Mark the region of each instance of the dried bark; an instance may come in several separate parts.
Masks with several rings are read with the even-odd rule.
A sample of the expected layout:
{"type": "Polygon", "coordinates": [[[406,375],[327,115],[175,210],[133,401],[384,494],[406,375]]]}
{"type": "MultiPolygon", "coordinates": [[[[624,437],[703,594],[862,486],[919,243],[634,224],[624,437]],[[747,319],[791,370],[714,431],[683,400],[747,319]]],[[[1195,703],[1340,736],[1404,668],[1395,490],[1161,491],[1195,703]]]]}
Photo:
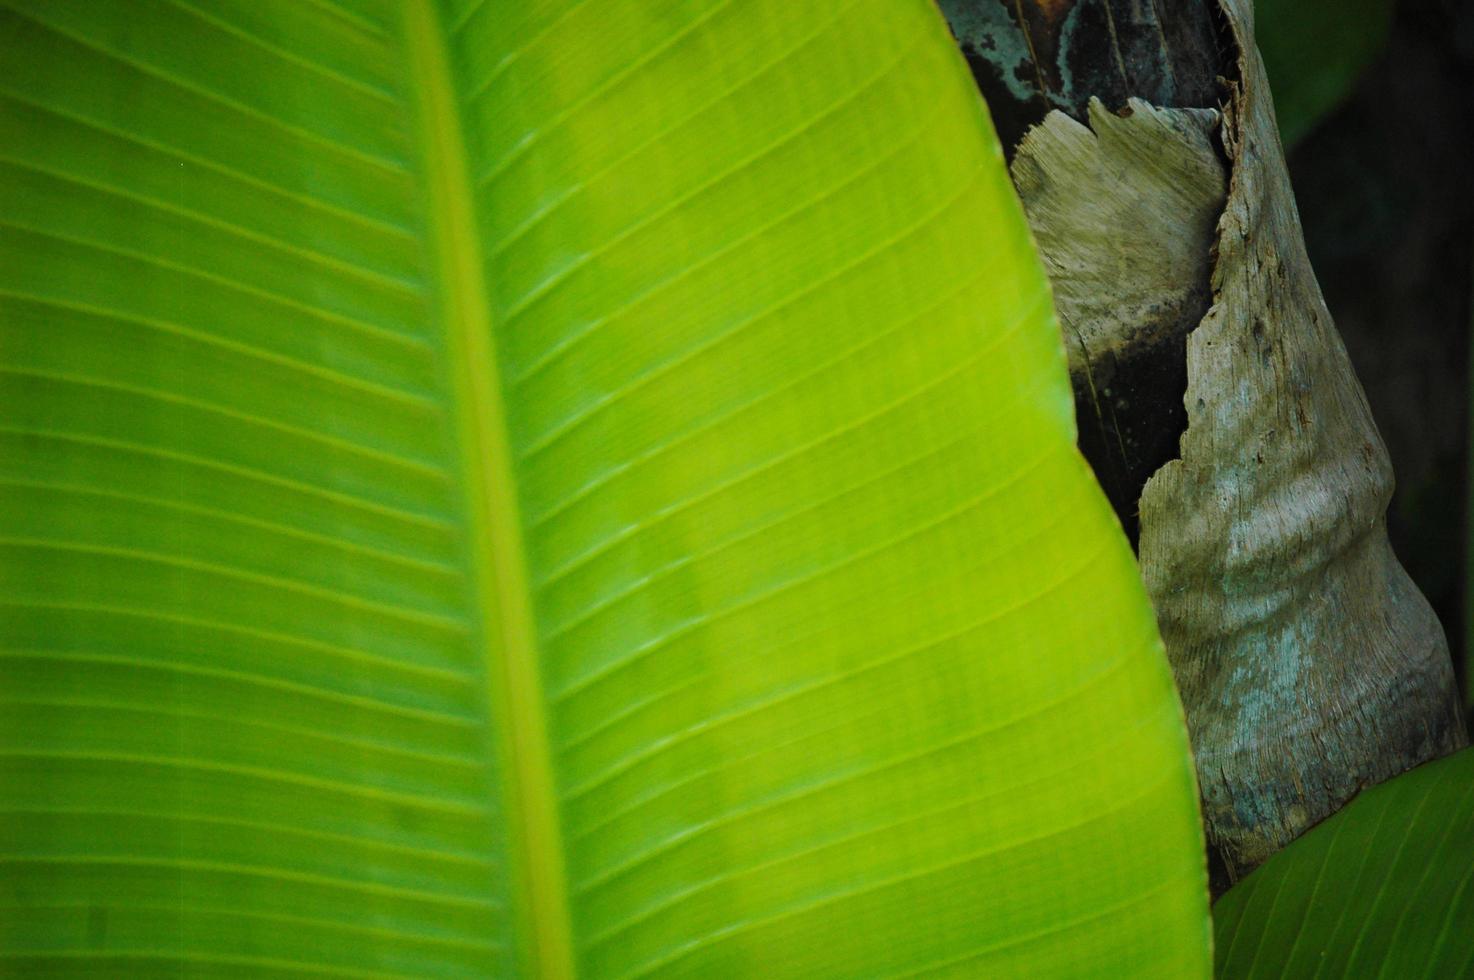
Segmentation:
{"type": "Polygon", "coordinates": [[[1219,116],[1213,109],[1158,109],[1133,98],[1121,117],[1108,112],[1098,99],[1087,110],[1094,131],[1060,112],[1053,112],[1021,142],[1011,169],[1054,291],[1076,397],[1080,444],[1128,533],[1135,541],[1137,502],[1146,480],[1178,452],[1178,438],[1188,422],[1182,398],[1187,384],[1186,337],[1209,309],[1212,241],[1227,189],[1226,169],[1213,140],[1219,116]]]}
{"type": "MultiPolygon", "coordinates": [[[[1010,160],[1026,130],[1056,109],[1083,123],[1095,98],[1111,110],[1121,110],[1132,96],[1162,106],[1211,108],[1217,105],[1222,39],[1213,20],[1214,0],[939,0],[988,106],[1010,160]]],[[[1198,270],[1192,309],[1183,309],[1177,333],[1152,334],[1152,342],[1116,347],[1092,380],[1076,371],[1075,396],[1081,449],[1091,464],[1134,546],[1138,535],[1136,503],[1146,479],[1176,453],[1177,440],[1187,421],[1181,397],[1186,385],[1184,335],[1206,311],[1209,297],[1207,266],[1198,270]]]]}
{"type": "Polygon", "coordinates": [[[1393,479],[1385,450],[1309,266],[1246,0],[1222,0],[1238,61],[1223,110],[1220,147],[1207,136],[1214,115],[1133,104],[1127,119],[1091,107],[1094,132],[1054,114],[1021,144],[1013,172],[1052,281],[1076,380],[1086,384],[1132,352],[1180,339],[1187,386],[1180,458],[1164,463],[1140,493],[1140,560],[1181,692],[1197,763],[1205,823],[1220,890],[1369,785],[1464,744],[1443,629],[1390,550],[1384,524],[1393,479]],[[1207,281],[1211,303],[1199,323],[1192,314],[1207,281]]]}
{"type": "Polygon", "coordinates": [[[1220,852],[1230,881],[1258,864],[1365,787],[1463,745],[1464,737],[1445,638],[1433,611],[1392,554],[1384,519],[1394,484],[1387,454],[1308,262],[1247,0],[1221,0],[1238,52],[1238,71],[1224,112],[1223,143],[1232,167],[1228,199],[1219,225],[1211,311],[1188,338],[1187,429],[1181,441],[1181,459],[1167,464],[1146,485],[1141,500],[1141,562],[1189,718],[1210,844],[1220,852]]]}

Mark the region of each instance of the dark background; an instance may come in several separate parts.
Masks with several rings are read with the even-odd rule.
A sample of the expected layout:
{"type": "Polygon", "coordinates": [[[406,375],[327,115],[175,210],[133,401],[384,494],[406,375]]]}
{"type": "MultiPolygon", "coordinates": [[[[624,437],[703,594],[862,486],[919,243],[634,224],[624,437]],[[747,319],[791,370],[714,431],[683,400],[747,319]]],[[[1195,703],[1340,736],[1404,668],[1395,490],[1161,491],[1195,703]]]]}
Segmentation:
{"type": "MultiPolygon", "coordinates": [[[[1470,367],[1474,285],[1474,4],[1463,0],[1397,0],[1384,36],[1370,46],[1367,64],[1348,78],[1341,100],[1306,124],[1286,155],[1312,262],[1387,444],[1398,481],[1388,520],[1394,548],[1443,621],[1464,690],[1469,692],[1471,500],[1469,447],[1471,406],[1470,367]]],[[[1273,24],[1261,11],[1260,35],[1278,105],[1282,80],[1288,97],[1296,97],[1295,37],[1278,46],[1264,37],[1273,24]]],[[[1381,34],[1381,27],[1368,18],[1356,28],[1381,34]]]]}

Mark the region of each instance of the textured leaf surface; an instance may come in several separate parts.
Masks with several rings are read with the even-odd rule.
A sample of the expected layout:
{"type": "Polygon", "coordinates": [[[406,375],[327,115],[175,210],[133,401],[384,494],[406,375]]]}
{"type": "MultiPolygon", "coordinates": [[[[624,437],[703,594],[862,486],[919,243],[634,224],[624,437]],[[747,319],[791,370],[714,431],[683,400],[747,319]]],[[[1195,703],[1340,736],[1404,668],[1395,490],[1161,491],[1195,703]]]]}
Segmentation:
{"type": "Polygon", "coordinates": [[[1474,750],[1465,750],[1374,787],[1274,857],[1230,891],[1214,907],[1219,977],[1453,978],[1474,976],[1474,750]]]}
{"type": "Polygon", "coordinates": [[[1181,717],[1130,551],[1074,449],[1069,390],[1045,286],[991,131],[937,14],[924,1],[782,2],[331,3],[326,0],[159,0],[147,3],[11,3],[0,12],[0,955],[6,970],[55,974],[587,975],[1191,975],[1205,972],[1208,940],[1200,835],[1181,717]]]}

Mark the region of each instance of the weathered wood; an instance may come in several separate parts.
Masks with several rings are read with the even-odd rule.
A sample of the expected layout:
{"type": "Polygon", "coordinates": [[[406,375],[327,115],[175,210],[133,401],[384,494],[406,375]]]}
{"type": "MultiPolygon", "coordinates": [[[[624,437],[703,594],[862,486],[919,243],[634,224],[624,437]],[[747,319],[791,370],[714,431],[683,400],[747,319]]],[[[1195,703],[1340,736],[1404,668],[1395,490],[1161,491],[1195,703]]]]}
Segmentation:
{"type": "Polygon", "coordinates": [[[1182,398],[1187,385],[1186,337],[1209,309],[1212,242],[1227,188],[1226,167],[1214,142],[1219,115],[1213,109],[1158,109],[1134,98],[1120,116],[1109,112],[1097,99],[1088,107],[1091,129],[1056,110],[1025,136],[1011,168],[1052,286],[1075,391],[1080,444],[1128,533],[1135,541],[1137,501],[1145,481],[1178,452],[1178,439],[1188,420],[1182,398]]]}
{"type": "MultiPolygon", "coordinates": [[[[1222,46],[1213,19],[1213,0],[939,0],[989,108],[1010,160],[1026,130],[1056,109],[1083,123],[1095,98],[1112,111],[1123,109],[1132,96],[1160,106],[1212,108],[1218,104],[1222,46]]],[[[1138,334],[1143,343],[1116,346],[1091,379],[1078,370],[1073,376],[1080,448],[1091,464],[1133,544],[1137,537],[1137,501],[1146,479],[1177,452],[1177,440],[1187,421],[1181,398],[1186,385],[1184,346],[1186,333],[1206,312],[1209,294],[1207,264],[1200,264],[1190,295],[1193,306],[1181,309],[1175,334],[1154,331],[1138,334]]]]}
{"type": "Polygon", "coordinates": [[[1140,561],[1180,690],[1193,743],[1219,890],[1370,785],[1462,745],[1464,737],[1442,628],[1391,552],[1383,518],[1393,484],[1385,451],[1309,265],[1245,0],[1223,0],[1236,52],[1218,141],[1210,138],[1218,114],[1132,103],[1125,118],[1091,105],[1092,132],[1056,112],[1021,143],[1012,170],[1051,279],[1076,382],[1091,387],[1120,360],[1174,341],[1184,372],[1185,425],[1178,458],[1162,464],[1140,495],[1140,561]]]}
{"type": "Polygon", "coordinates": [[[1146,485],[1141,500],[1141,562],[1189,719],[1209,835],[1231,879],[1255,866],[1367,786],[1465,744],[1444,633],[1429,606],[1397,561],[1386,538],[1385,511],[1394,486],[1387,454],[1307,259],[1263,67],[1255,48],[1249,0],[1221,0],[1239,55],[1221,132],[1232,170],[1229,196],[1219,225],[1211,311],[1188,338],[1187,429],[1181,441],[1181,459],[1167,463],[1146,485]]]}

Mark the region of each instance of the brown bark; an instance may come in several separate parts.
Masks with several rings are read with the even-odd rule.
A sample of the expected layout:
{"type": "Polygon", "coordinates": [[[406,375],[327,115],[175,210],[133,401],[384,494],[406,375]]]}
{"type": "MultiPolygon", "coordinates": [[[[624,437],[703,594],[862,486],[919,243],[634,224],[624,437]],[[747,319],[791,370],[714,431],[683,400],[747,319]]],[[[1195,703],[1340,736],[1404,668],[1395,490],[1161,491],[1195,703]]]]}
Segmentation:
{"type": "MultiPolygon", "coordinates": [[[[1055,109],[1083,123],[1093,98],[1115,112],[1134,97],[1159,106],[1213,108],[1219,103],[1222,42],[1213,19],[1212,0],[938,0],[985,99],[1010,160],[1025,132],[1055,109]]],[[[1175,329],[1143,331],[1135,344],[1116,345],[1095,365],[1093,378],[1074,372],[1079,443],[1134,545],[1138,534],[1136,502],[1147,479],[1177,452],[1177,440],[1187,423],[1181,395],[1186,387],[1185,336],[1208,310],[1208,267],[1203,261],[1175,314],[1175,329]]]]}
{"type": "Polygon", "coordinates": [[[1223,0],[1238,51],[1238,69],[1225,110],[1223,141],[1232,169],[1228,200],[1219,223],[1212,310],[1188,338],[1187,426],[1179,460],[1168,463],[1148,482],[1141,499],[1141,559],[1190,722],[1208,831],[1231,879],[1250,869],[1368,786],[1465,744],[1445,636],[1430,607],[1392,554],[1384,519],[1393,486],[1390,463],[1306,255],[1247,0],[1223,0]]]}
{"type": "MultiPolygon", "coordinates": [[[[1094,132],[1056,113],[1019,146],[1013,173],[1055,289],[1080,406],[1082,445],[1128,523],[1140,498],[1140,558],[1183,700],[1196,758],[1208,837],[1221,889],[1368,786],[1464,743],[1443,630],[1386,542],[1385,511],[1393,485],[1387,455],[1308,263],[1246,0],[1221,0],[1225,48],[1223,115],[1132,105],[1121,119],[1097,103],[1087,112],[1094,132]],[[1090,441],[1092,426],[1119,441],[1104,452],[1090,441]],[[1129,456],[1128,433],[1161,454],[1129,456]],[[1121,401],[1129,424],[1099,421],[1121,401]],[[1173,401],[1180,414],[1138,410],[1173,401]]],[[[1016,7],[1056,13],[1070,4],[1034,0],[1016,7]]],[[[989,9],[994,0],[972,0],[970,8],[989,9]]]]}
{"type": "Polygon", "coordinates": [[[1133,98],[1121,117],[1108,111],[1097,99],[1089,108],[1090,128],[1054,111],[1022,140],[1011,169],[1054,291],[1075,391],[1079,443],[1134,543],[1137,536],[1137,503],[1146,480],[1178,452],[1178,440],[1188,421],[1182,397],[1187,385],[1186,337],[1209,310],[1212,243],[1227,187],[1226,167],[1215,144],[1219,114],[1213,109],[1158,109],[1133,98]]]}

